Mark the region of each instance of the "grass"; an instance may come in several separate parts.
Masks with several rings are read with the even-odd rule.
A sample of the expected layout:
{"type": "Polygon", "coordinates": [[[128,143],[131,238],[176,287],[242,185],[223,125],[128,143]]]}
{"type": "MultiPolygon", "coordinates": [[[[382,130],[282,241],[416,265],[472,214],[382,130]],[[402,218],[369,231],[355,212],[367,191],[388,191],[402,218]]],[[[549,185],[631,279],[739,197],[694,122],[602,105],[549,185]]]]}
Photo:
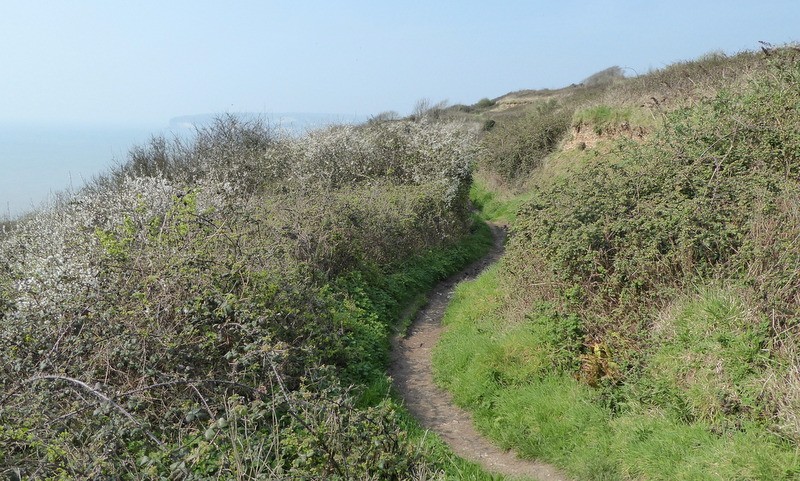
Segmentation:
{"type": "Polygon", "coordinates": [[[738,420],[757,420],[758,415],[765,415],[757,401],[764,382],[764,373],[769,361],[766,349],[768,326],[753,317],[734,294],[719,290],[706,289],[686,300],[657,328],[658,337],[642,382],[651,389],[650,396],[666,395],[670,402],[660,401],[664,408],[672,408],[681,418],[718,423],[730,422],[725,416],[736,410],[738,420]]]}
{"type": "MultiPolygon", "coordinates": [[[[641,79],[642,90],[625,81],[583,104],[564,98],[561,105],[575,109],[578,122],[609,133],[625,123],[636,125],[647,111],[629,102],[612,101],[621,92],[654,92],[653,77],[665,81],[664,91],[685,96],[680,99],[653,98],[652,117],[663,114],[643,143],[607,140],[589,148],[555,151],[531,164],[531,171],[492,171],[492,162],[483,163],[470,197],[486,219],[501,219],[512,224],[512,236],[501,264],[458,288],[444,320],[446,329],[434,354],[435,379],[472,415],[480,432],[525,456],[555,464],[578,480],[654,480],[800,479],[797,419],[798,353],[797,248],[798,219],[795,198],[798,164],[796,123],[799,66],[795,53],[785,52],[759,65],[752,54],[723,59],[715,55],[641,79]],[[752,70],[726,78],[734,65],[746,65],[752,70]]],[[[513,154],[526,159],[527,145],[513,154]]],[[[501,163],[505,155],[483,157],[501,163]]]]}
{"type": "Polygon", "coordinates": [[[633,113],[633,109],[629,107],[615,108],[605,105],[598,105],[575,113],[573,120],[573,124],[584,123],[592,126],[597,134],[602,134],[606,129],[619,127],[622,123],[630,121],[633,113]]]}
{"type": "MultiPolygon", "coordinates": [[[[536,367],[551,363],[551,353],[537,347],[542,338],[530,335],[537,329],[534,322],[509,323],[504,313],[508,300],[499,276],[499,267],[494,267],[475,280],[459,286],[445,317],[446,330],[433,356],[437,382],[453,393],[456,403],[472,411],[478,429],[504,447],[517,449],[522,456],[551,462],[563,468],[577,479],[600,480],[650,479],[659,480],[795,479],[800,473],[800,460],[794,447],[769,433],[754,421],[746,421],[735,429],[720,434],[711,422],[704,420],[688,421],[664,407],[649,405],[630,405],[614,411],[600,402],[598,392],[567,374],[541,374],[536,367]]],[[[722,293],[704,293],[680,310],[676,322],[688,329],[716,329],[709,322],[740,322],[742,313],[722,293]]],[[[673,350],[673,343],[667,340],[658,355],[680,359],[682,354],[673,350]]],[[[707,349],[707,339],[691,334],[692,346],[686,349],[707,349]]],[[[731,343],[732,356],[738,356],[749,345],[742,339],[731,343]]]]}
{"type": "Polygon", "coordinates": [[[502,193],[491,189],[487,186],[487,180],[477,175],[470,189],[469,197],[473,205],[478,211],[478,215],[482,220],[510,223],[515,219],[518,208],[528,200],[530,196],[524,193],[520,194],[511,192],[502,193]]]}
{"type": "Polygon", "coordinates": [[[574,115],[572,121],[572,126],[586,126],[593,129],[594,133],[598,135],[612,135],[619,132],[629,131],[633,128],[638,127],[642,127],[648,130],[656,126],[655,118],[644,109],[640,107],[598,104],[594,106],[579,110],[574,115]]]}

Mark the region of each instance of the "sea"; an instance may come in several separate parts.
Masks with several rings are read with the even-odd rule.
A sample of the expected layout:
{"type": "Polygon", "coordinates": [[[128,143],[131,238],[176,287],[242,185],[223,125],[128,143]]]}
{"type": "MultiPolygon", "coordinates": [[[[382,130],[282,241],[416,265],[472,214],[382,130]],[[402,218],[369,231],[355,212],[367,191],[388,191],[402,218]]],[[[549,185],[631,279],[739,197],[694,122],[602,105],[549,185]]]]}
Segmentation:
{"type": "Polygon", "coordinates": [[[69,190],[79,189],[90,179],[107,171],[117,162],[124,162],[131,147],[144,143],[153,135],[158,135],[168,130],[167,126],[118,126],[41,123],[2,123],[0,127],[0,219],[18,217],[39,207],[55,194],[69,190]]]}
{"type": "MultiPolygon", "coordinates": [[[[153,136],[164,135],[170,138],[176,135],[184,137],[191,135],[195,127],[214,120],[215,115],[202,114],[176,117],[165,122],[161,125],[115,125],[0,122],[0,220],[19,217],[44,205],[56,194],[78,190],[89,180],[108,171],[116,164],[125,162],[132,147],[146,143],[153,136]]],[[[246,118],[258,117],[270,124],[296,133],[334,123],[356,123],[365,120],[363,116],[349,115],[306,113],[255,114],[234,114],[246,118]]]]}

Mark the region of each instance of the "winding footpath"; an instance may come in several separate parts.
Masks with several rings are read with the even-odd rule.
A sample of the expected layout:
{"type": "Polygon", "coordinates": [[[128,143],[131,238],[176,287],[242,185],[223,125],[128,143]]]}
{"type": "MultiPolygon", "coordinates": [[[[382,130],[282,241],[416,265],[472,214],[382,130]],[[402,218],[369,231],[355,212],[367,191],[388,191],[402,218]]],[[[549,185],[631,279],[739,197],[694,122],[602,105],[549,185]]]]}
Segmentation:
{"type": "Polygon", "coordinates": [[[460,456],[483,466],[487,471],[513,477],[528,478],[544,481],[569,481],[567,477],[553,466],[517,457],[515,453],[500,449],[477,432],[468,413],[454,404],[450,393],[439,388],[433,381],[432,351],[442,332],[441,322],[455,287],[460,282],[473,279],[485,269],[499,260],[502,254],[506,228],[496,225],[491,225],[494,238],[494,243],[490,253],[461,272],[441,282],[429,295],[430,301],[417,315],[406,336],[394,339],[389,373],[397,390],[403,398],[407,408],[424,427],[436,433],[460,456]]]}

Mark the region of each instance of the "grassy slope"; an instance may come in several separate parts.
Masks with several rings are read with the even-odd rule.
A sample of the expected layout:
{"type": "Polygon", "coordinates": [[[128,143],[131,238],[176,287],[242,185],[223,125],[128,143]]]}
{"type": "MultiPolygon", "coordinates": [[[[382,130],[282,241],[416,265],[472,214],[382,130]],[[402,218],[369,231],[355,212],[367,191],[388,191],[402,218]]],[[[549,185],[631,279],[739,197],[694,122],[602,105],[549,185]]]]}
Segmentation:
{"type": "MultiPolygon", "coordinates": [[[[460,286],[444,321],[448,328],[434,356],[438,380],[452,392],[457,403],[473,411],[478,428],[505,447],[514,447],[524,456],[546,460],[563,467],[578,479],[606,480],[617,479],[720,479],[792,479],[800,473],[800,465],[794,447],[767,433],[759,425],[745,425],[723,436],[715,435],[712,423],[700,421],[688,423],[677,413],[645,406],[630,406],[618,415],[601,402],[595,390],[565,373],[557,374],[548,371],[556,342],[552,339],[563,327],[546,314],[511,324],[502,315],[507,296],[498,277],[498,269],[492,269],[475,281],[460,286]]],[[[686,308],[704,313],[716,309],[719,297],[703,297],[686,308]]],[[[666,345],[657,356],[672,369],[680,369],[675,363],[674,345],[666,345]]],[[[725,319],[736,318],[735,311],[725,319]]],[[[688,312],[688,319],[698,319],[688,312]]]]}
{"type": "MultiPolygon", "coordinates": [[[[449,326],[433,358],[439,382],[453,392],[457,402],[473,412],[480,429],[503,445],[516,448],[524,455],[551,461],[581,479],[795,479],[800,473],[796,443],[775,427],[779,422],[765,397],[780,396],[765,388],[770,378],[793,364],[775,345],[779,342],[747,292],[748,277],[736,277],[738,272],[754,272],[753,264],[735,257],[710,264],[711,277],[666,279],[639,299],[660,299],[657,310],[625,300],[641,330],[631,338],[610,312],[572,305],[569,298],[579,291],[536,286],[537,270],[570,268],[567,250],[543,255],[547,263],[539,267],[524,263],[537,260],[521,248],[520,238],[541,232],[533,216],[554,215],[549,232],[558,232],[563,221],[582,205],[606,207],[603,195],[625,198],[614,172],[629,170],[647,178],[653,165],[670,165],[662,160],[640,165],[630,164],[630,153],[641,151],[602,140],[595,148],[558,152],[533,165],[532,190],[512,197],[477,183],[471,194],[474,204],[483,207],[485,217],[527,223],[516,227],[517,238],[503,265],[458,289],[444,322],[449,326]],[[555,209],[516,211],[530,203],[555,209]],[[580,190],[594,184],[594,192],[580,190]],[[605,316],[590,322],[588,316],[605,316]]],[[[699,96],[708,96],[724,85],[728,93],[714,101],[710,115],[699,99],[684,91],[684,101],[672,99],[673,106],[698,104],[684,116],[671,140],[676,144],[707,141],[726,148],[720,153],[734,165],[739,144],[729,141],[727,119],[761,125],[759,132],[775,132],[770,141],[773,151],[792,145],[791,133],[779,134],[782,113],[768,112],[768,103],[796,105],[788,96],[795,79],[777,84],[761,83],[739,98],[740,80],[726,82],[714,75],[737,67],[749,77],[769,74],[745,53],[726,62],[714,57],[678,66],[655,77],[703,84],[699,96]],[[779,118],[775,127],[764,127],[760,118],[779,118]]],[[[615,125],[640,119],[649,131],[665,128],[632,108],[622,94],[645,94],[643,87],[625,85],[602,92],[591,102],[574,104],[574,120],[613,134],[615,125]],[[609,102],[610,107],[597,109],[599,102],[609,102]]],[[[747,167],[729,174],[734,180],[719,183],[715,194],[730,188],[732,202],[722,215],[732,216],[760,182],[753,179],[772,178],[767,168],[747,167]],[[735,179],[738,172],[755,172],[755,177],[735,179]]],[[[755,135],[750,147],[741,149],[766,160],[772,150],[758,150],[760,136],[755,135]]],[[[691,153],[700,165],[706,152],[691,153]]],[[[591,301],[592,292],[584,290],[579,297],[591,301]]],[[[699,175],[705,170],[697,169],[679,175],[699,175]]],[[[623,228],[639,221],[621,219],[623,228]]],[[[582,226],[564,230],[580,234],[582,226]]],[[[765,274],[757,282],[771,285],[765,274]]],[[[716,233],[712,226],[698,232],[716,233]]],[[[655,193],[655,205],[665,196],[655,193]]],[[[649,77],[640,84],[655,83],[649,77]]]]}

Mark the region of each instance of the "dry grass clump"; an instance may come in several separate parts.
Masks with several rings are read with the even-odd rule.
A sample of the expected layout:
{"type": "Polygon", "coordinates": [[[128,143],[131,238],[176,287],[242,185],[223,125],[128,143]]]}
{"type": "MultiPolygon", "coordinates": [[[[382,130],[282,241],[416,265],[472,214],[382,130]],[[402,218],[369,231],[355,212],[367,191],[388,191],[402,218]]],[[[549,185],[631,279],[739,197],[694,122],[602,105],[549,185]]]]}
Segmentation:
{"type": "Polygon", "coordinates": [[[795,342],[789,342],[784,345],[781,354],[782,364],[780,369],[769,370],[764,386],[765,393],[770,396],[771,406],[774,410],[773,415],[774,423],[773,428],[774,432],[796,444],[800,443],[800,360],[797,353],[798,347],[795,342]]]}
{"type": "Polygon", "coordinates": [[[713,97],[719,89],[741,86],[755,73],[763,70],[762,54],[754,52],[746,51],[731,56],[718,52],[713,52],[695,60],[680,62],[619,82],[599,99],[599,103],[610,105],[645,107],[661,112],[671,111],[677,108],[695,104],[701,100],[713,97]]]}

